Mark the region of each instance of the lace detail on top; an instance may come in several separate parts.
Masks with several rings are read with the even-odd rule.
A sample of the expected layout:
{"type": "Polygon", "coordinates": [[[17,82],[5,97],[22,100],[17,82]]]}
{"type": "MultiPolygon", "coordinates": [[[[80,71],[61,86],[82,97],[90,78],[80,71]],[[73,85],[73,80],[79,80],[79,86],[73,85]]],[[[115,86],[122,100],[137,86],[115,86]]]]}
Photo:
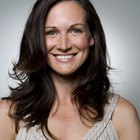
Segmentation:
{"type": "MultiPolygon", "coordinates": [[[[89,131],[83,138],[82,140],[119,140],[118,137],[118,135],[112,123],[111,118],[112,120],[112,115],[114,111],[116,105],[119,98],[119,95],[115,94],[111,94],[109,98],[109,105],[108,103],[105,107],[105,114],[103,120],[94,124],[94,125],[89,131]]],[[[25,127],[21,127],[17,135],[16,140],[46,140],[46,139],[43,134],[41,130],[38,125],[37,125],[27,130],[27,128],[25,127]]],[[[48,140],[53,140],[49,138],[49,136],[48,135],[48,140]]]]}
{"type": "Polygon", "coordinates": [[[18,136],[17,134],[16,140],[46,140],[46,139],[43,134],[41,130],[40,128],[39,130],[39,127],[37,125],[33,127],[28,130],[27,129],[26,127],[22,127],[19,131],[18,136]]]}
{"type": "Polygon", "coordinates": [[[112,120],[112,115],[116,106],[117,102],[119,98],[119,95],[115,94],[111,94],[109,100],[109,105],[108,103],[105,107],[105,114],[103,120],[94,124],[94,125],[85,136],[82,140],[118,140],[118,135],[112,123],[111,118],[112,120]]]}

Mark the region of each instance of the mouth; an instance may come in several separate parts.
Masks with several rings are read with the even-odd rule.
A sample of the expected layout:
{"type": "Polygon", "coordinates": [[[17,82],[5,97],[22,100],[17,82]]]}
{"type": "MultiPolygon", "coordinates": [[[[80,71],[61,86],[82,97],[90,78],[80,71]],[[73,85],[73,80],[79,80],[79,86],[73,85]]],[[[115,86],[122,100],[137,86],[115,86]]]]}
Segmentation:
{"type": "Polygon", "coordinates": [[[62,61],[67,61],[72,60],[75,56],[77,54],[60,54],[58,55],[53,55],[55,56],[57,60],[62,61]]]}

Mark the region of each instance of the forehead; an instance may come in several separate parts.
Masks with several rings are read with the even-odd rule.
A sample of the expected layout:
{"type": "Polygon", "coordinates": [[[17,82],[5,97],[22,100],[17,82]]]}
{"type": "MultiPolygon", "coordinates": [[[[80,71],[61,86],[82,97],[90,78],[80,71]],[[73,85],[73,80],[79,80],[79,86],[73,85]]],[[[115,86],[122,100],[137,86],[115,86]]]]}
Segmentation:
{"type": "Polygon", "coordinates": [[[49,26],[50,25],[55,24],[59,23],[57,24],[62,24],[63,22],[69,24],[67,23],[72,24],[81,23],[85,23],[85,12],[82,6],[76,2],[72,1],[64,1],[60,2],[53,6],[48,13],[47,17],[46,18],[46,22],[45,24],[49,26]]]}

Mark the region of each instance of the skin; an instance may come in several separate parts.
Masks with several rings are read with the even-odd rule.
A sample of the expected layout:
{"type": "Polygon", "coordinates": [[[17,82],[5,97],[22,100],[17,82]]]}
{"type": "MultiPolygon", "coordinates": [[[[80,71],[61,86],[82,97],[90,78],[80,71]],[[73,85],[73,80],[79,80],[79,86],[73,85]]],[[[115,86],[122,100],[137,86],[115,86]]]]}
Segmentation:
{"type": "Polygon", "coordinates": [[[15,134],[16,136],[15,130],[15,126],[13,120],[9,117],[8,112],[9,114],[9,108],[11,103],[8,101],[3,101],[5,100],[1,101],[0,102],[0,138],[3,140],[15,140],[15,134]]]}
{"type": "Polygon", "coordinates": [[[140,138],[140,122],[139,117],[136,110],[135,106],[130,102],[124,98],[122,97],[121,97],[118,102],[115,110],[113,116],[112,120],[115,127],[118,133],[119,139],[120,140],[139,140],[140,138]]]}
{"type": "MultiPolygon", "coordinates": [[[[73,87],[73,81],[75,80],[71,75],[83,64],[86,59],[88,55],[89,47],[94,43],[93,39],[88,31],[83,32],[79,35],[75,36],[71,36],[71,32],[75,34],[75,30],[71,30],[71,25],[74,25],[78,23],[86,25],[84,14],[84,10],[80,6],[73,2],[68,1],[66,2],[62,2],[56,5],[50,10],[49,14],[46,19],[45,28],[46,35],[45,38],[46,42],[46,46],[48,50],[48,63],[52,69],[52,73],[51,73],[56,89],[57,93],[57,97],[51,110],[50,115],[48,121],[48,126],[51,132],[55,135],[63,140],[81,140],[85,134],[89,131],[90,127],[85,126],[81,121],[78,112],[72,102],[71,103],[70,92],[73,87]],[[67,55],[70,54],[77,54],[70,58],[66,57],[66,58],[62,57],[57,59],[55,55],[67,55]],[[52,31],[54,32],[50,32],[50,25],[52,30],[52,25],[56,29],[52,31]],[[51,35],[57,35],[54,37],[51,35]]],[[[114,126],[117,131],[120,140],[140,140],[140,122],[135,107],[128,101],[124,98],[120,97],[116,106],[115,110],[113,114],[112,121],[114,126]]],[[[14,127],[15,127],[13,120],[8,116],[9,107],[11,103],[8,101],[0,101],[0,138],[3,140],[15,140],[16,134],[14,127]]],[[[91,125],[91,123],[85,120],[85,124],[91,125]]]]}
{"type": "Polygon", "coordinates": [[[48,14],[45,25],[45,29],[46,37],[45,36],[46,41],[46,45],[48,52],[48,63],[50,67],[55,71],[52,71],[60,75],[69,75],[76,71],[85,61],[88,55],[89,51],[89,46],[93,45],[95,43],[94,42],[93,38],[89,37],[89,33],[88,28],[86,25],[85,16],[84,17],[85,14],[83,10],[79,5],[72,2],[63,2],[53,7],[48,14]]]}
{"type": "Polygon", "coordinates": [[[46,41],[46,45],[48,52],[48,63],[52,70],[51,75],[53,79],[56,88],[57,94],[57,98],[52,108],[48,121],[48,126],[51,132],[58,137],[67,140],[71,139],[76,140],[80,139],[90,129],[83,124],[80,119],[78,112],[73,104],[72,105],[70,94],[69,94],[72,88],[75,79],[71,75],[84,63],[87,58],[89,51],[89,47],[94,44],[94,40],[90,35],[88,28],[86,27],[85,14],[84,10],[77,4],[72,2],[63,2],[53,7],[48,14],[45,25],[46,41]],[[64,56],[71,56],[73,57],[67,57],[65,60],[64,56]],[[71,133],[73,135],[71,138],[71,133]],[[65,132],[64,130],[65,127],[65,132]]]}

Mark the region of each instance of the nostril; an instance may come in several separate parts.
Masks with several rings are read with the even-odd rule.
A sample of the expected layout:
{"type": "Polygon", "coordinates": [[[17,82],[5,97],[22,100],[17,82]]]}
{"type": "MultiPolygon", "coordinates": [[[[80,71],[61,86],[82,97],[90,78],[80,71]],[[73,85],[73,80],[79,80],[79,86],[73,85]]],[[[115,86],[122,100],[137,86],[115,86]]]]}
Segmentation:
{"type": "Polygon", "coordinates": [[[60,36],[58,45],[57,46],[58,49],[63,51],[67,51],[71,49],[72,48],[70,44],[69,45],[69,40],[66,34],[64,34],[60,36]]]}
{"type": "Polygon", "coordinates": [[[57,45],[57,49],[63,51],[64,52],[68,51],[72,49],[72,47],[69,43],[65,42],[64,42],[62,43],[61,43],[57,45]]]}
{"type": "Polygon", "coordinates": [[[70,48],[72,47],[66,48],[60,48],[62,47],[59,48],[57,49],[63,52],[67,52],[72,49],[70,48]]]}

